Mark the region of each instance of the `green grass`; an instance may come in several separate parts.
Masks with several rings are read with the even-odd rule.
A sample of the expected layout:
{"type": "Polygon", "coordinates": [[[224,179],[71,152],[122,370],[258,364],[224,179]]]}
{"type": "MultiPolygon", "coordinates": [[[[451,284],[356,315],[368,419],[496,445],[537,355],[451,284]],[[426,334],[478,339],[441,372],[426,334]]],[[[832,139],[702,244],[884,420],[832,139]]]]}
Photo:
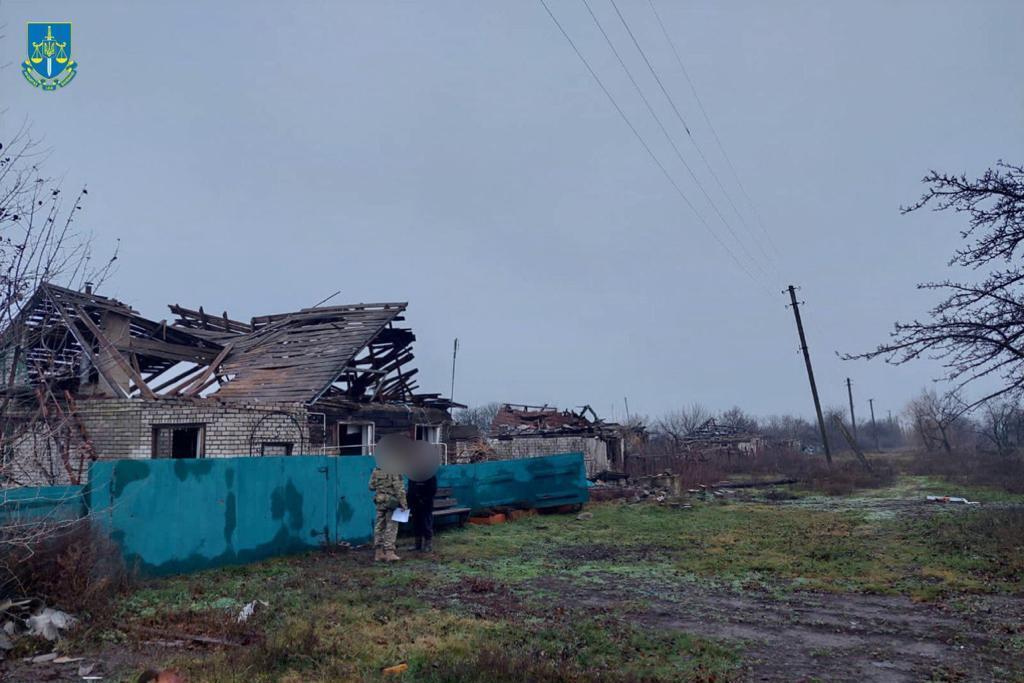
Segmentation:
{"type": "MultiPolygon", "coordinates": [[[[216,652],[157,651],[161,664],[179,667],[193,681],[257,681],[376,680],[384,667],[405,661],[409,671],[390,680],[426,681],[603,680],[729,680],[740,675],[739,645],[702,638],[639,620],[650,599],[659,600],[695,585],[782,593],[800,590],[902,594],[923,600],[981,592],[1021,592],[1024,588],[1023,512],[997,508],[943,509],[881,518],[865,510],[712,501],[684,509],[648,504],[605,503],[588,506],[594,517],[578,521],[574,515],[534,516],[512,524],[448,531],[438,538],[436,559],[410,557],[395,566],[372,565],[366,553],[312,554],[146,582],[121,599],[109,626],[88,631],[90,641],[73,644],[81,650],[136,641],[133,624],[180,633],[216,633],[248,645],[216,652]],[[242,605],[255,598],[269,601],[272,607],[241,626],[233,619],[242,605]],[[625,584],[631,592],[603,605],[582,605],[579,597],[614,595],[625,584]]],[[[916,479],[897,482],[896,495],[917,494],[934,484],[916,479]]]]}
{"type": "Polygon", "coordinates": [[[552,573],[580,577],[600,573],[631,577],[682,581],[697,580],[748,588],[793,587],[818,590],[899,593],[921,598],[954,591],[1019,591],[1024,589],[1024,549],[1012,547],[1012,538],[978,532],[995,518],[1000,526],[1012,526],[1013,520],[1003,520],[999,512],[985,509],[936,510],[933,514],[882,517],[863,511],[834,511],[754,504],[705,504],[686,511],[651,505],[620,505],[611,503],[591,507],[595,517],[584,522],[571,517],[545,517],[485,530],[471,529],[446,536],[446,552],[453,560],[446,569],[454,575],[483,575],[512,584],[552,573]]]}
{"type": "Polygon", "coordinates": [[[955,483],[938,476],[923,476],[901,475],[894,486],[873,490],[866,490],[857,494],[871,498],[903,498],[913,500],[925,499],[928,495],[962,497],[972,501],[993,502],[1024,503],[1024,494],[1016,494],[988,487],[955,483]]]}

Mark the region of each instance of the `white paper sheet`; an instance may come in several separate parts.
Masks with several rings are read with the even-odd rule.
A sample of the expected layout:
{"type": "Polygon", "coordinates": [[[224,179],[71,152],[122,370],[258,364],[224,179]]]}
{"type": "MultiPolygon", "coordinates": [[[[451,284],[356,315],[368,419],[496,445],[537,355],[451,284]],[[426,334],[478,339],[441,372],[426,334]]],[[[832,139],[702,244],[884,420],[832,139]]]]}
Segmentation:
{"type": "Polygon", "coordinates": [[[400,523],[405,523],[409,521],[410,514],[408,509],[402,508],[395,508],[392,515],[392,520],[396,521],[400,523]]]}

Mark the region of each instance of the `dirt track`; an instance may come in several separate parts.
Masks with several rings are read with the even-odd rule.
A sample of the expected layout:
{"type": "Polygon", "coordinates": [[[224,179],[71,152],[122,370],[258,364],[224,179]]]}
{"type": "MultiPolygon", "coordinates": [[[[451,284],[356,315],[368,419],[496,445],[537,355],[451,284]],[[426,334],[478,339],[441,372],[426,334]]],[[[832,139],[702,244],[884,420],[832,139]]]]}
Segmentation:
{"type": "Polygon", "coordinates": [[[1024,597],[973,596],[953,606],[949,603],[916,603],[901,597],[797,592],[780,595],[761,593],[741,593],[697,587],[633,586],[615,592],[586,590],[566,582],[544,580],[545,587],[583,605],[604,610],[621,606],[627,609],[624,617],[653,627],[679,629],[691,634],[744,642],[745,678],[755,681],[837,680],[841,681],[1014,680],[1023,674],[1020,652],[1011,649],[1009,641],[1024,619],[1024,597]],[[642,598],[645,609],[629,609],[631,599],[642,598]]]}
{"type": "MultiPolygon", "coordinates": [[[[533,581],[530,588],[542,591],[545,596],[544,618],[551,619],[554,613],[569,615],[580,610],[616,616],[619,621],[670,630],[741,644],[744,681],[874,681],[878,682],[1022,680],[1024,671],[1020,650],[1011,645],[1011,638],[1024,638],[1024,596],[969,596],[945,602],[918,603],[904,597],[798,591],[773,594],[765,592],[738,592],[689,584],[674,586],[605,575],[594,575],[595,582],[580,584],[554,576],[533,581]]],[[[484,580],[466,584],[453,593],[437,596],[442,603],[458,602],[482,617],[513,617],[516,613],[531,614],[538,609],[522,598],[531,591],[521,585],[514,592],[501,583],[484,580]]]]}

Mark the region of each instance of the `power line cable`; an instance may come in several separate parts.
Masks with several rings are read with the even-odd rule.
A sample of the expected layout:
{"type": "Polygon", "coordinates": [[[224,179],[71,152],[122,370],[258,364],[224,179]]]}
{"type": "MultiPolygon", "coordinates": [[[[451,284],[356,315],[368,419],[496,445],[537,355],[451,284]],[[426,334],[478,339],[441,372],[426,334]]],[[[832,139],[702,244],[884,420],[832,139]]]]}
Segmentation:
{"type": "Polygon", "coordinates": [[[684,76],[686,81],[718,148],[726,162],[738,187],[746,200],[768,243],[776,254],[781,257],[781,253],[764,224],[759,211],[744,186],[734,165],[726,151],[714,126],[700,98],[674,42],[664,24],[653,0],[648,0],[649,3],[663,34],[667,41],[684,76]]]}
{"type": "Polygon", "coordinates": [[[627,116],[613,96],[561,24],[552,12],[545,0],[539,0],[549,16],[590,74],[612,104],[615,109],[662,173],[676,191],[693,212],[715,240],[726,252],[739,269],[758,286],[763,286],[743,264],[739,261],[734,253],[710,226],[679,186],[627,116]]]}
{"type": "Polygon", "coordinates": [[[713,200],[696,175],[692,168],[683,156],[671,135],[654,109],[600,21],[594,12],[588,0],[582,0],[585,7],[646,107],[674,151],[677,157],[686,169],[694,182],[701,191],[747,258],[755,265],[765,277],[771,277],[754,256],[748,251],[744,242],[736,233],[718,209],[713,200]]]}
{"type": "Polygon", "coordinates": [[[743,225],[751,235],[752,239],[767,259],[771,262],[767,253],[758,241],[753,232],[748,226],[721,182],[719,177],[710,164],[697,141],[693,136],[690,128],[671,95],[664,84],[642,46],[639,42],[615,0],[609,0],[632,41],[671,107],[690,139],[698,154],[743,225]]]}

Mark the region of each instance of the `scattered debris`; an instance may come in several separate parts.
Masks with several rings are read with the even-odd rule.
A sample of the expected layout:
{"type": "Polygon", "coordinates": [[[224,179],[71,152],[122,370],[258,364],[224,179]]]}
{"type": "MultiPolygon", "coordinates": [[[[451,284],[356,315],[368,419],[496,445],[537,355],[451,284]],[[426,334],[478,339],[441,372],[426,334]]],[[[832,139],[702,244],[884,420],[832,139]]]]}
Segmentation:
{"type": "Polygon", "coordinates": [[[269,607],[269,603],[262,600],[253,600],[245,605],[238,614],[237,619],[237,623],[244,623],[254,614],[258,605],[265,608],[269,607]]]}
{"type": "MultiPolygon", "coordinates": [[[[61,636],[63,631],[69,630],[77,623],[77,619],[68,613],[47,607],[43,601],[37,598],[27,598],[19,600],[0,600],[0,660],[2,660],[6,651],[14,649],[16,638],[25,635],[43,638],[48,641],[57,641],[61,636]]],[[[42,658],[50,655],[41,655],[42,658]]]]}
{"type": "Polygon", "coordinates": [[[596,474],[596,475],[593,479],[598,482],[623,482],[628,480],[630,476],[626,473],[609,470],[605,470],[596,474]]]}
{"type": "Polygon", "coordinates": [[[955,503],[971,505],[980,505],[980,501],[970,501],[962,497],[940,496],[934,496],[930,495],[926,497],[929,502],[950,503],[955,503]]]}
{"type": "Polygon", "coordinates": [[[402,663],[382,669],[382,673],[388,675],[394,675],[401,674],[408,670],[409,667],[407,663],[402,663]]]}
{"type": "Polygon", "coordinates": [[[27,657],[22,660],[27,661],[31,663],[36,664],[50,662],[54,661],[58,656],[58,652],[51,652],[46,654],[34,656],[27,657]]]}
{"type": "Polygon", "coordinates": [[[28,635],[40,636],[50,641],[58,639],[61,631],[69,630],[78,621],[72,616],[62,611],[44,607],[40,612],[26,619],[25,623],[28,635]]]}
{"type": "Polygon", "coordinates": [[[593,518],[593,512],[580,512],[575,518],[580,521],[584,521],[589,520],[593,518]]]}
{"type": "Polygon", "coordinates": [[[475,525],[492,525],[504,523],[506,520],[506,515],[503,513],[496,513],[491,515],[481,516],[471,516],[469,519],[469,523],[475,525]]]}

